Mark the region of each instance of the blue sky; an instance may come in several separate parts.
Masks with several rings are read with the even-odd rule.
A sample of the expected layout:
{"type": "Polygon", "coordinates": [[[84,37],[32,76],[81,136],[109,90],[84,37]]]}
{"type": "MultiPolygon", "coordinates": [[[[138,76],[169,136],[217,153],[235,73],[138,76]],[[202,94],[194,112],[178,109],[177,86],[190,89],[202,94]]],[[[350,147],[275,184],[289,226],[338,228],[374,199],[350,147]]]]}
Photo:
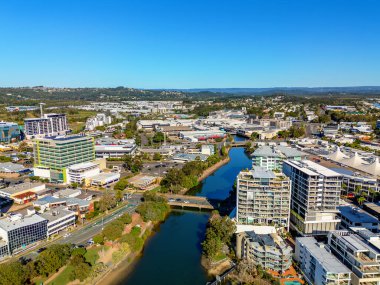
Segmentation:
{"type": "Polygon", "coordinates": [[[380,1],[374,0],[225,0],[87,0],[13,0],[0,2],[0,86],[28,86],[39,85],[65,87],[109,87],[124,86],[140,88],[201,88],[220,87],[337,86],[380,85],[380,1]]]}

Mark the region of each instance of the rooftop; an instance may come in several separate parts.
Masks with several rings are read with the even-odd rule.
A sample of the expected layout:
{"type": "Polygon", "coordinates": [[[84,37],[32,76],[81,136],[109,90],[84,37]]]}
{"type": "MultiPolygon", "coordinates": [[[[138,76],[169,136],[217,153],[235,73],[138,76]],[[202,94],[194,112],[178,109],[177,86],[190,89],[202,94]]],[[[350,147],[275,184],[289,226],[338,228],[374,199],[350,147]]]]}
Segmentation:
{"type": "Polygon", "coordinates": [[[90,168],[94,168],[98,166],[96,163],[90,162],[83,162],[81,163],[75,164],[68,167],[70,171],[71,170],[80,170],[90,168]]]}
{"type": "Polygon", "coordinates": [[[59,219],[63,218],[69,215],[75,215],[75,213],[71,211],[65,209],[64,207],[60,206],[53,209],[51,209],[39,215],[43,218],[47,220],[49,221],[47,222],[52,222],[59,219]]]}
{"type": "Polygon", "coordinates": [[[102,172],[104,173],[100,173],[96,175],[92,176],[91,177],[92,180],[96,180],[100,181],[105,179],[114,177],[117,178],[115,177],[120,177],[120,174],[119,173],[111,172],[102,172]]]}
{"type": "Polygon", "coordinates": [[[307,249],[314,257],[323,267],[326,271],[334,273],[350,273],[351,271],[344,265],[331,253],[325,248],[324,244],[319,243],[312,237],[298,237],[297,239],[301,244],[307,248],[307,249]]]}
{"type": "Polygon", "coordinates": [[[6,231],[10,231],[19,228],[35,224],[40,222],[47,221],[42,217],[38,215],[26,216],[18,215],[14,215],[6,218],[0,219],[0,228],[1,228],[6,231]]]}
{"type": "Polygon", "coordinates": [[[6,162],[4,163],[0,163],[0,172],[13,173],[26,171],[28,169],[23,166],[23,165],[10,162],[6,162]]]}
{"type": "Polygon", "coordinates": [[[349,220],[354,223],[358,222],[359,223],[379,223],[379,220],[372,216],[366,212],[358,208],[356,208],[349,206],[339,206],[338,209],[342,216],[346,217],[349,220]]]}
{"type": "Polygon", "coordinates": [[[297,161],[293,161],[287,160],[286,163],[311,176],[317,176],[321,175],[327,177],[333,177],[340,176],[342,175],[335,171],[325,167],[312,161],[308,160],[297,161]]]}
{"type": "Polygon", "coordinates": [[[17,193],[37,187],[46,185],[42,183],[38,183],[24,182],[26,183],[16,184],[6,188],[0,189],[0,192],[4,192],[9,194],[10,195],[17,194],[17,193]]]}
{"type": "Polygon", "coordinates": [[[289,158],[305,156],[306,154],[295,149],[290,147],[278,145],[274,146],[269,146],[265,145],[258,148],[254,151],[253,156],[277,157],[289,158]]]}
{"type": "Polygon", "coordinates": [[[242,171],[242,174],[247,174],[253,178],[265,178],[272,179],[277,177],[275,173],[274,172],[263,167],[261,167],[253,165],[251,170],[248,171],[248,173],[244,171],[242,171]]]}

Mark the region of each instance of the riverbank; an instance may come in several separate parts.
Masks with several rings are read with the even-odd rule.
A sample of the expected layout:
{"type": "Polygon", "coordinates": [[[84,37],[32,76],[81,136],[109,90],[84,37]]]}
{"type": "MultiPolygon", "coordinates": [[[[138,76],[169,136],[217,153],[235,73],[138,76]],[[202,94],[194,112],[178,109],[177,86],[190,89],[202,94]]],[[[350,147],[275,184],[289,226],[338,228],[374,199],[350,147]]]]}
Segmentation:
{"type": "Polygon", "coordinates": [[[228,163],[230,161],[230,157],[228,155],[227,157],[213,165],[205,170],[204,171],[202,175],[198,178],[198,182],[200,182],[212,174],[221,167],[228,163]]]}
{"type": "MultiPolygon", "coordinates": [[[[207,212],[181,210],[176,209],[171,211],[166,219],[162,223],[155,225],[150,236],[145,242],[143,251],[131,259],[123,261],[114,266],[98,285],[143,285],[148,284],[165,285],[170,284],[193,285],[203,285],[214,279],[208,274],[216,272],[209,272],[202,266],[201,261],[202,253],[200,245],[203,240],[203,237],[209,216],[207,212]]],[[[243,148],[231,148],[227,157],[211,167],[201,176],[202,181],[199,186],[194,192],[194,196],[200,196],[213,198],[223,200],[228,197],[236,177],[240,170],[251,166],[251,160],[245,153],[243,148]]],[[[228,264],[222,264],[219,268],[221,272],[228,264]]]]}
{"type": "Polygon", "coordinates": [[[125,256],[119,261],[111,266],[94,280],[93,279],[91,284],[98,285],[105,285],[114,284],[114,281],[117,280],[121,273],[124,275],[129,273],[133,269],[133,265],[138,259],[142,254],[145,245],[154,234],[155,230],[154,229],[159,226],[160,222],[155,223],[151,222],[143,229],[142,227],[142,235],[144,235],[148,230],[149,234],[144,241],[144,246],[137,252],[132,252],[125,256]]]}

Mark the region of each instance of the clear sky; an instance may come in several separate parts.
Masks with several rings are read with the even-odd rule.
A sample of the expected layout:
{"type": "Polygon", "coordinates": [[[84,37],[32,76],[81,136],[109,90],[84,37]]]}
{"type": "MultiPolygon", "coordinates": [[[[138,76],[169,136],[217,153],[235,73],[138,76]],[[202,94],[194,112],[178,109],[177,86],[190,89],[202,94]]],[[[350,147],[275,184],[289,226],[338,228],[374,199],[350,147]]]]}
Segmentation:
{"type": "Polygon", "coordinates": [[[63,87],[109,87],[124,86],[140,88],[205,88],[214,87],[343,86],[380,85],[380,0],[158,0],[6,0],[0,2],[0,86],[30,86],[39,85],[63,87]]]}

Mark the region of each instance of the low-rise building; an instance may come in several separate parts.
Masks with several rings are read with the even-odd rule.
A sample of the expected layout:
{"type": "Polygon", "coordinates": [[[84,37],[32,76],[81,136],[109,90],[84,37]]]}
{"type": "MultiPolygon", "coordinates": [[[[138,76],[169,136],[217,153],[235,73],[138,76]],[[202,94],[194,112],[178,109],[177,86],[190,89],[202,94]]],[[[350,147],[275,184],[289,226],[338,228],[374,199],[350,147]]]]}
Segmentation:
{"type": "Polygon", "coordinates": [[[378,219],[380,219],[380,205],[378,203],[368,202],[363,204],[363,209],[369,213],[374,216],[378,219]]]}
{"type": "Polygon", "coordinates": [[[134,139],[127,139],[117,140],[109,138],[103,138],[98,140],[97,139],[95,146],[95,154],[97,158],[118,158],[122,157],[126,155],[134,155],[137,149],[137,146],[134,139]]]}
{"type": "Polygon", "coordinates": [[[330,284],[349,285],[351,281],[351,276],[352,272],[333,255],[329,250],[326,245],[322,243],[318,243],[314,237],[298,237],[296,240],[295,254],[294,258],[298,263],[304,277],[308,284],[313,285],[326,285],[330,284]]]}
{"type": "Polygon", "coordinates": [[[19,140],[21,137],[21,133],[20,128],[18,125],[18,124],[10,122],[0,122],[0,142],[5,143],[9,143],[14,140],[19,140]]]}
{"type": "Polygon", "coordinates": [[[12,199],[18,204],[24,204],[36,199],[38,195],[38,193],[45,190],[46,189],[46,185],[42,183],[36,183],[24,182],[26,183],[17,184],[10,186],[6,188],[0,189],[0,197],[4,197],[12,199]]]}
{"type": "Polygon", "coordinates": [[[366,230],[361,230],[356,233],[349,231],[331,231],[328,235],[328,242],[331,252],[354,273],[351,276],[352,284],[355,285],[380,284],[380,240],[378,235],[366,230]]]}
{"type": "Polygon", "coordinates": [[[10,162],[6,162],[4,163],[0,163],[0,177],[7,178],[14,178],[31,171],[29,168],[25,168],[23,165],[15,163],[10,162]]]}
{"type": "Polygon", "coordinates": [[[0,220],[0,236],[3,242],[0,246],[0,257],[4,257],[25,249],[31,244],[44,239],[47,237],[47,225],[48,221],[42,217],[38,215],[24,216],[17,214],[1,219],[0,220]]]}
{"type": "Polygon", "coordinates": [[[339,212],[338,215],[341,220],[340,227],[347,230],[352,227],[360,227],[365,228],[375,233],[379,232],[379,227],[380,221],[376,218],[364,211],[359,208],[350,206],[339,206],[338,208],[339,212]]]}
{"type": "Polygon", "coordinates": [[[118,182],[120,179],[120,173],[112,172],[104,172],[87,178],[85,184],[94,186],[103,187],[110,185],[110,184],[118,182]]]}
{"type": "Polygon", "coordinates": [[[238,258],[246,259],[257,266],[261,266],[266,270],[272,270],[281,273],[285,272],[292,265],[292,250],[290,246],[286,244],[282,238],[276,233],[276,229],[274,227],[264,226],[253,226],[250,231],[244,231],[236,233],[236,253],[238,258]]]}
{"type": "Polygon", "coordinates": [[[189,131],[180,132],[179,135],[180,138],[186,140],[193,142],[204,141],[208,140],[209,139],[218,139],[225,138],[226,136],[226,132],[222,130],[216,129],[209,129],[209,130],[189,131]]]}
{"type": "Polygon", "coordinates": [[[43,212],[49,209],[52,209],[63,206],[68,210],[75,212],[76,216],[79,218],[84,218],[86,213],[88,213],[90,209],[91,201],[82,199],[75,197],[62,197],[46,196],[33,202],[33,207],[38,207],[40,212],[43,212]]]}
{"type": "Polygon", "coordinates": [[[75,212],[67,210],[62,206],[48,210],[43,213],[39,215],[48,221],[47,226],[47,237],[49,237],[54,234],[57,234],[62,231],[66,229],[75,225],[76,217],[76,216],[75,212]]]}
{"type": "Polygon", "coordinates": [[[87,119],[85,127],[86,130],[92,131],[99,127],[111,124],[112,122],[112,117],[107,115],[103,113],[100,113],[95,116],[87,119]]]}
{"type": "Polygon", "coordinates": [[[75,183],[80,184],[84,183],[87,178],[97,175],[101,172],[100,171],[99,165],[93,162],[84,162],[77,164],[71,165],[66,168],[66,179],[63,179],[68,183],[75,183]]]}

